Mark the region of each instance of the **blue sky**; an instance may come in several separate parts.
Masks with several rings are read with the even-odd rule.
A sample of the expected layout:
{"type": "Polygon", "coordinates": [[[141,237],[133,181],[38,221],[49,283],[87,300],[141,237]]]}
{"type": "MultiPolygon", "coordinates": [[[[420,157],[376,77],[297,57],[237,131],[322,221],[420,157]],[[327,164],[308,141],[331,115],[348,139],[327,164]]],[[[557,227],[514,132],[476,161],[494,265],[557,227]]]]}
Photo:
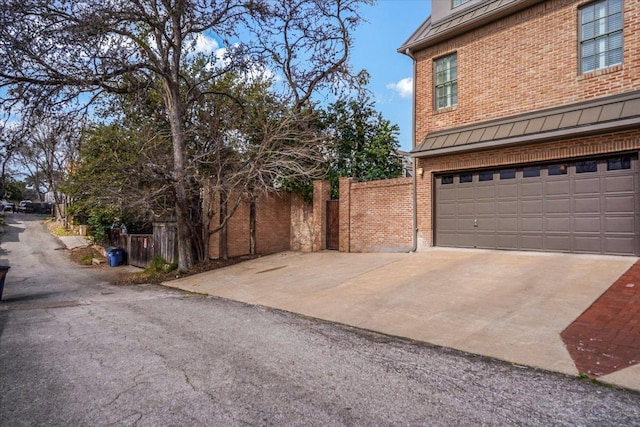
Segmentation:
{"type": "Polygon", "coordinates": [[[354,47],[351,61],[355,71],[366,69],[371,76],[370,86],[376,101],[376,109],[382,113],[384,118],[400,127],[399,142],[402,150],[411,150],[412,104],[412,94],[405,91],[412,88],[413,66],[410,58],[396,51],[430,15],[431,0],[379,0],[375,6],[369,6],[361,8],[361,16],[367,21],[360,26],[354,35],[354,47]]]}

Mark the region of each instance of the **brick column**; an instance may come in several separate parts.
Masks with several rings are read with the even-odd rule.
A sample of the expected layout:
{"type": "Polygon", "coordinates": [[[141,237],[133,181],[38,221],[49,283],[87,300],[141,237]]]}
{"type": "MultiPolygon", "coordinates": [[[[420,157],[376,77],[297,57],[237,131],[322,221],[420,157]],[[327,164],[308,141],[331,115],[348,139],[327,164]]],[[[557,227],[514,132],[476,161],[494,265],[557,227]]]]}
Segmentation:
{"type": "Polygon", "coordinates": [[[350,222],[351,216],[351,184],[358,181],[356,178],[342,177],[339,181],[339,216],[340,220],[339,235],[339,252],[350,252],[351,246],[350,236],[351,226],[350,222]]]}
{"type": "Polygon", "coordinates": [[[312,251],[314,252],[326,249],[326,203],[330,198],[330,181],[315,180],[314,182],[313,201],[312,236],[312,251]]]}

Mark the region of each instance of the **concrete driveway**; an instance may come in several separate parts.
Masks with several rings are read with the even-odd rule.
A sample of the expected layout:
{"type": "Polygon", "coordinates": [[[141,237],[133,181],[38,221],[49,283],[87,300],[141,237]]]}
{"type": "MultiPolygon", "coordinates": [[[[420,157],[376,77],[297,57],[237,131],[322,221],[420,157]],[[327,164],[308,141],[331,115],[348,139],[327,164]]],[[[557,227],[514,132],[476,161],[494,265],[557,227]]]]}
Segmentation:
{"type": "MultiPolygon", "coordinates": [[[[636,262],[638,258],[628,257],[473,250],[432,249],[425,252],[409,254],[367,254],[328,252],[312,253],[287,252],[264,257],[222,269],[167,282],[166,286],[289,311],[317,318],[496,358],[515,363],[575,375],[579,373],[559,334],[636,262]]],[[[640,364],[599,379],[640,390],[640,364]]]]}

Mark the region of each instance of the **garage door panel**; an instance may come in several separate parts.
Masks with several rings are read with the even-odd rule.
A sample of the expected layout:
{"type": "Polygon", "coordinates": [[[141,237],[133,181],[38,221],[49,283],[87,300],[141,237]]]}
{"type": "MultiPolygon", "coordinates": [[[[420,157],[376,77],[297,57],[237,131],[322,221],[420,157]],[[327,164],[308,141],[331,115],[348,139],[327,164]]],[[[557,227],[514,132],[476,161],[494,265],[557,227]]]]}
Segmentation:
{"type": "Polygon", "coordinates": [[[497,242],[496,237],[493,233],[491,234],[487,234],[479,232],[477,236],[477,247],[484,248],[494,248],[497,246],[497,242]]]}
{"type": "Polygon", "coordinates": [[[594,236],[586,236],[574,235],[574,252],[600,253],[602,244],[600,235],[594,236]]]}
{"type": "Polygon", "coordinates": [[[631,253],[635,250],[635,244],[636,240],[634,236],[609,236],[604,238],[605,242],[604,246],[605,250],[605,253],[616,254],[621,254],[623,255],[631,253]]]}
{"type": "Polygon", "coordinates": [[[437,224],[439,230],[443,232],[455,232],[456,230],[456,219],[452,218],[441,218],[443,219],[438,219],[437,224]]]}
{"type": "Polygon", "coordinates": [[[637,168],[637,156],[619,155],[587,160],[591,164],[596,163],[598,169],[585,168],[576,161],[555,162],[511,167],[493,175],[494,180],[480,181],[480,177],[487,177],[486,171],[468,171],[458,174],[449,172],[445,186],[437,176],[435,189],[436,223],[435,238],[438,245],[449,246],[569,252],[635,255],[639,253],[640,228],[637,168]],[[474,178],[472,182],[460,183],[461,176],[474,178]]]}
{"type": "Polygon", "coordinates": [[[534,231],[539,232],[543,232],[543,219],[540,217],[522,217],[520,221],[520,230],[524,232],[529,232],[534,231]]]}
{"type": "Polygon", "coordinates": [[[459,233],[457,237],[458,244],[456,246],[473,248],[475,245],[475,235],[469,233],[459,232],[459,233]]]}
{"type": "Polygon", "coordinates": [[[514,233],[515,234],[507,234],[501,233],[497,235],[497,247],[501,249],[515,249],[513,250],[519,249],[519,235],[514,233]]]}
{"type": "Polygon", "coordinates": [[[547,181],[546,186],[546,195],[555,195],[570,196],[570,182],[568,180],[547,181]]]}
{"type": "Polygon", "coordinates": [[[544,211],[544,206],[542,198],[537,200],[522,200],[520,203],[520,214],[539,214],[541,215],[544,211]]]}
{"type": "Polygon", "coordinates": [[[631,214],[635,212],[635,198],[632,194],[627,196],[607,196],[605,199],[605,213],[627,213],[631,214]]]}
{"type": "Polygon", "coordinates": [[[508,215],[512,214],[514,215],[518,214],[518,204],[517,200],[513,199],[515,200],[508,200],[498,201],[498,213],[501,215],[508,215]]]}
{"type": "Polygon", "coordinates": [[[527,234],[523,233],[520,238],[521,244],[520,249],[544,250],[544,240],[542,234],[527,234]]]}
{"type": "Polygon", "coordinates": [[[461,232],[468,232],[475,231],[474,220],[474,218],[457,218],[456,221],[456,229],[461,232]]]}
{"type": "Polygon", "coordinates": [[[565,235],[545,235],[545,249],[555,251],[567,252],[571,251],[571,237],[567,234],[565,235]]]}
{"type": "Polygon", "coordinates": [[[514,233],[518,231],[518,223],[519,221],[517,217],[508,218],[500,217],[497,220],[497,228],[499,232],[514,232],[514,233]]]}
{"type": "Polygon", "coordinates": [[[476,195],[477,199],[488,199],[495,200],[496,194],[495,186],[493,185],[487,186],[489,185],[480,185],[477,187],[477,191],[476,195]]]}
{"type": "Polygon", "coordinates": [[[574,186],[573,193],[579,195],[600,194],[600,176],[596,176],[592,178],[586,177],[573,180],[574,186]]]}
{"type": "Polygon", "coordinates": [[[457,190],[456,199],[460,201],[467,199],[472,201],[475,200],[475,188],[470,184],[460,184],[465,186],[463,187],[458,187],[457,190]]]}
{"type": "Polygon", "coordinates": [[[495,231],[496,229],[496,221],[495,217],[481,217],[483,218],[478,218],[474,223],[474,227],[476,227],[478,232],[491,231],[495,231]]]}
{"type": "Polygon", "coordinates": [[[438,208],[440,218],[441,217],[452,216],[456,214],[457,213],[457,209],[458,207],[456,203],[446,202],[440,202],[438,208]]]}
{"type": "Polygon", "coordinates": [[[627,192],[634,193],[634,176],[606,176],[604,179],[604,190],[606,193],[627,192]]]}
{"type": "Polygon", "coordinates": [[[475,212],[475,208],[474,203],[467,201],[465,201],[457,204],[457,214],[459,215],[463,215],[473,217],[475,212]]]}
{"type": "Polygon", "coordinates": [[[573,230],[574,232],[589,233],[601,233],[601,220],[600,215],[596,217],[575,217],[573,220],[574,225],[573,230]]]}
{"type": "Polygon", "coordinates": [[[458,246],[457,232],[439,232],[437,236],[436,243],[437,244],[441,246],[458,246]]]}
{"type": "Polygon", "coordinates": [[[445,185],[447,186],[442,186],[438,188],[438,194],[437,196],[439,201],[455,201],[456,199],[456,188],[451,185],[445,185]]]}
{"type": "Polygon", "coordinates": [[[520,186],[521,190],[521,197],[534,197],[543,195],[543,185],[542,181],[523,181],[520,186]]]}
{"type": "Polygon", "coordinates": [[[578,198],[574,199],[574,213],[587,213],[600,212],[600,197],[582,198],[578,198]]]}
{"type": "Polygon", "coordinates": [[[556,214],[561,213],[566,214],[570,213],[571,209],[571,201],[565,197],[560,199],[546,199],[546,208],[545,210],[547,214],[556,214]]]}
{"type": "Polygon", "coordinates": [[[567,232],[567,233],[571,231],[571,219],[568,217],[547,217],[545,220],[545,230],[548,232],[567,232]]]}
{"type": "Polygon", "coordinates": [[[635,217],[631,215],[625,216],[609,216],[604,218],[604,231],[607,233],[621,233],[625,232],[634,234],[636,231],[636,224],[635,217]]]}
{"type": "Polygon", "coordinates": [[[498,197],[502,198],[505,197],[511,197],[516,198],[518,195],[518,187],[517,183],[513,182],[509,182],[508,184],[505,184],[505,181],[501,181],[499,185],[497,186],[498,190],[498,197]]]}
{"type": "Polygon", "coordinates": [[[497,213],[496,210],[496,204],[495,199],[492,199],[488,201],[478,201],[477,205],[476,206],[476,211],[478,215],[494,215],[497,213]]]}

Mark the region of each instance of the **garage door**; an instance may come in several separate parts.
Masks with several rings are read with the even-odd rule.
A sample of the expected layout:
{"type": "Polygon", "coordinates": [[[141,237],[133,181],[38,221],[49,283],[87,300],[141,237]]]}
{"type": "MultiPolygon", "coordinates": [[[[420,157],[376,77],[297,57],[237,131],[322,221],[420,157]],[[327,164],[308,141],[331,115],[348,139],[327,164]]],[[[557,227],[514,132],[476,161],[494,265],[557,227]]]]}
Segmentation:
{"type": "Polygon", "coordinates": [[[435,177],[435,245],[440,246],[589,253],[638,255],[638,201],[637,156],[622,155],[606,158],[523,166],[523,167],[486,170],[439,175],[435,177]]]}

